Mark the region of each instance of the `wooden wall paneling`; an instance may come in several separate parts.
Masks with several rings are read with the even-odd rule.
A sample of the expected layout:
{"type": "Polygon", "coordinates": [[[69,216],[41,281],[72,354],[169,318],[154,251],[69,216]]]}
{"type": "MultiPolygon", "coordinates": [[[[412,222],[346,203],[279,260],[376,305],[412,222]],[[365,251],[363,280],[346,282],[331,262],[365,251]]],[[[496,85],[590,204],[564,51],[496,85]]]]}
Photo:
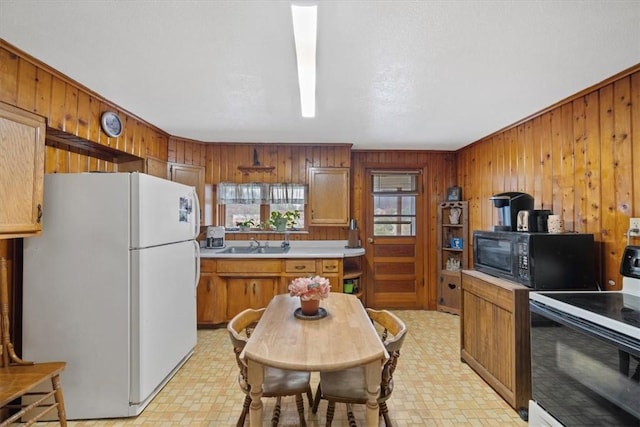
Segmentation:
{"type": "MultiPolygon", "coordinates": [[[[632,215],[633,211],[631,204],[633,200],[632,193],[633,189],[632,185],[633,167],[631,132],[631,110],[630,77],[625,77],[613,83],[614,101],[614,178],[616,191],[615,230],[615,241],[620,242],[625,242],[627,232],[629,228],[629,219],[632,215]]],[[[617,276],[618,269],[612,264],[608,270],[608,276],[613,277],[617,276]]],[[[616,254],[619,263],[621,257],[624,244],[618,244],[616,254]]]]}
{"type": "MultiPolygon", "coordinates": [[[[517,135],[516,129],[512,129],[504,133],[505,155],[505,181],[504,192],[512,191],[516,191],[517,187],[517,149],[515,135],[517,135]]],[[[476,175],[472,173],[471,176],[476,175]]],[[[494,222],[495,220],[495,213],[494,215],[494,222]]]]}
{"type": "MultiPolygon", "coordinates": [[[[600,100],[601,157],[602,189],[602,209],[601,236],[603,243],[603,256],[602,260],[606,270],[610,264],[619,263],[617,245],[615,241],[615,220],[616,202],[615,198],[616,190],[615,186],[614,153],[614,142],[613,97],[613,85],[608,85],[600,90],[599,96],[600,100]]],[[[605,285],[607,285],[608,280],[612,280],[607,271],[606,271],[605,281],[605,285]]]]}
{"type": "Polygon", "coordinates": [[[32,64],[21,59],[18,62],[18,68],[19,84],[17,88],[17,106],[28,111],[33,111],[35,107],[36,77],[36,67],[32,64]]]}
{"type": "Polygon", "coordinates": [[[40,68],[37,68],[36,73],[36,81],[35,94],[34,111],[35,113],[48,118],[50,115],[51,97],[52,77],[50,73],[48,73],[40,68]]]}
{"type": "Polygon", "coordinates": [[[551,210],[553,207],[553,173],[551,131],[551,117],[548,113],[541,116],[539,124],[541,129],[539,135],[541,148],[540,157],[540,161],[542,188],[542,196],[540,205],[540,209],[547,209],[551,210]]]}
{"type": "Polygon", "coordinates": [[[573,122],[573,135],[575,159],[575,167],[574,172],[575,180],[574,195],[575,219],[573,231],[580,232],[585,232],[587,219],[586,197],[585,193],[586,189],[586,133],[585,98],[577,98],[572,102],[573,122]]]}
{"type": "Polygon", "coordinates": [[[18,63],[19,63],[17,55],[4,49],[0,49],[0,101],[13,105],[17,105],[18,83],[18,63]]]}
{"type": "Polygon", "coordinates": [[[50,113],[48,125],[56,129],[65,130],[64,123],[65,125],[65,111],[66,89],[66,85],[64,81],[54,76],[52,80],[50,113]]]}
{"type": "Polygon", "coordinates": [[[540,209],[543,204],[542,166],[541,155],[542,139],[541,135],[542,129],[540,116],[533,119],[532,125],[530,128],[530,135],[532,147],[532,154],[530,163],[532,167],[531,175],[534,201],[535,201],[535,207],[540,209]]]}
{"type": "MultiPolygon", "coordinates": [[[[631,131],[632,149],[632,164],[636,165],[640,164],[640,73],[636,73],[631,76],[631,119],[632,127],[631,131]]],[[[634,171],[633,176],[631,180],[632,184],[633,192],[632,204],[633,208],[633,217],[640,217],[640,173],[634,171]]],[[[635,237],[633,244],[640,244],[640,240],[635,237]]]]}
{"type": "Polygon", "coordinates": [[[560,108],[557,108],[549,113],[551,132],[551,144],[553,152],[552,163],[552,195],[552,210],[554,214],[561,215],[562,213],[562,196],[560,191],[562,171],[561,152],[562,137],[561,132],[561,113],[560,108]]]}
{"type": "Polygon", "coordinates": [[[571,104],[564,104],[561,108],[562,122],[561,126],[562,130],[562,171],[561,180],[562,208],[561,214],[565,224],[566,231],[573,231],[575,227],[574,223],[575,219],[574,193],[575,183],[575,159],[573,135],[573,116],[571,104]]]}
{"type": "Polygon", "coordinates": [[[176,154],[176,142],[175,138],[169,138],[168,143],[168,152],[167,161],[171,162],[175,162],[177,161],[176,154]]]}
{"type": "Polygon", "coordinates": [[[89,119],[88,124],[88,139],[95,142],[99,144],[100,142],[101,126],[100,124],[101,104],[100,100],[93,96],[89,96],[89,108],[88,115],[89,119]]]}
{"type": "Polygon", "coordinates": [[[534,145],[533,138],[532,121],[523,124],[522,134],[524,169],[525,169],[524,178],[524,184],[523,189],[528,189],[528,191],[534,198],[534,203],[538,203],[536,199],[534,183],[534,164],[533,160],[534,152],[534,145]]]}
{"type": "Polygon", "coordinates": [[[585,156],[586,164],[585,195],[586,223],[585,232],[594,234],[597,236],[600,231],[601,205],[601,169],[600,146],[599,142],[601,138],[599,123],[599,97],[597,92],[585,95],[585,156]]]}
{"type": "Polygon", "coordinates": [[[517,127],[517,151],[518,155],[517,160],[518,169],[517,180],[517,187],[516,191],[524,192],[527,187],[527,175],[528,171],[527,168],[526,153],[525,128],[525,124],[522,124],[517,127]]]}

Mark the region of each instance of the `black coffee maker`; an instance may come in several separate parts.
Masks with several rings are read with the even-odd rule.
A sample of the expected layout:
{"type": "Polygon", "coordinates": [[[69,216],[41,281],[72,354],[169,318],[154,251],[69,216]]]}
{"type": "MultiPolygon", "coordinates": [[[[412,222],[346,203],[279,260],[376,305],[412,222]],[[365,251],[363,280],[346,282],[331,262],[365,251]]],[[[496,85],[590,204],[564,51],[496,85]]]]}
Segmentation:
{"type": "Polygon", "coordinates": [[[517,231],[517,216],[519,211],[533,209],[534,201],[533,197],[528,194],[519,192],[506,192],[504,193],[497,194],[489,198],[498,210],[498,224],[493,226],[493,231],[517,231]]]}

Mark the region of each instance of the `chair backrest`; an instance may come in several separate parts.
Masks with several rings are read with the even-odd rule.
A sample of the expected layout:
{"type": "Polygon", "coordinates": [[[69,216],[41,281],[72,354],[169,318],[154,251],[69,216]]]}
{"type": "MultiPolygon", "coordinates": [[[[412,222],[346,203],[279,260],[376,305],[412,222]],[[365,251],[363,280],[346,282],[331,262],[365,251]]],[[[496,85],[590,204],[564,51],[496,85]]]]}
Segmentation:
{"type": "Polygon", "coordinates": [[[407,329],[406,324],[394,314],[386,310],[376,310],[367,308],[367,313],[372,320],[383,328],[381,338],[386,349],[389,354],[389,358],[385,364],[382,371],[379,400],[385,400],[389,397],[393,390],[393,375],[397,366],[398,359],[400,355],[400,351],[406,335],[407,329]]]}
{"type": "Polygon", "coordinates": [[[240,356],[253,330],[264,313],[265,308],[259,309],[246,309],[232,318],[227,325],[227,329],[232,343],[237,364],[240,370],[240,376],[239,381],[242,388],[248,391],[247,374],[247,366],[240,356]]]}

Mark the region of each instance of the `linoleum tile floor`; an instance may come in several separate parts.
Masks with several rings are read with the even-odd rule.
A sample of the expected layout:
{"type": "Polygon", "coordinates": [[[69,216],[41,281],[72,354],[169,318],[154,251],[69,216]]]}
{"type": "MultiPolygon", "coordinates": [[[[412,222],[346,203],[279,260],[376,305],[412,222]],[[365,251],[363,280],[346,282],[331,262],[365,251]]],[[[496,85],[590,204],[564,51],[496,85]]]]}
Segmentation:
{"type": "MultiPolygon", "coordinates": [[[[388,404],[393,426],[523,426],[527,425],[509,405],[467,365],[461,362],[459,347],[459,316],[433,311],[395,310],[396,314],[406,322],[408,329],[394,378],[395,387],[388,404]]],[[[226,328],[198,330],[198,343],[194,354],[141,414],[135,418],[100,420],[70,421],[68,426],[152,426],[156,427],[187,426],[235,426],[240,413],[244,396],[237,384],[238,370],[226,328]]],[[[300,425],[294,399],[286,396],[282,402],[280,426],[287,427],[300,425]]],[[[323,400],[316,414],[312,414],[305,397],[305,413],[308,427],[324,426],[327,402],[323,400]]],[[[339,427],[348,426],[345,405],[337,403],[333,425],[339,427]]],[[[275,399],[263,399],[263,426],[269,426],[275,399]]],[[[354,405],[354,412],[359,426],[365,426],[363,405],[354,405]]],[[[315,394],[318,379],[317,374],[312,374],[312,389],[315,394]]],[[[52,423],[37,423],[44,427],[52,423]]],[[[244,425],[249,426],[249,416],[244,425]]],[[[64,391],[64,376],[61,383],[64,391]]],[[[380,424],[385,425],[381,417],[380,424]]]]}

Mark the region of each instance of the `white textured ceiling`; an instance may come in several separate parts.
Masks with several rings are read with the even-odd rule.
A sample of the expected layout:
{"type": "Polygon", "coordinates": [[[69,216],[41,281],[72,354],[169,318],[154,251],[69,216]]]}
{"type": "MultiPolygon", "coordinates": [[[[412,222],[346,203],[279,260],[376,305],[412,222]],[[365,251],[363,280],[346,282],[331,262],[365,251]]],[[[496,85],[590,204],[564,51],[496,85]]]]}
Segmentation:
{"type": "Polygon", "coordinates": [[[316,118],[302,119],[300,112],[290,7],[291,1],[81,0],[0,0],[0,38],[60,71],[132,113],[175,136],[210,142],[352,143],[355,149],[457,149],[640,62],[640,0],[562,1],[335,1],[297,2],[318,4],[317,95],[316,118]]]}

